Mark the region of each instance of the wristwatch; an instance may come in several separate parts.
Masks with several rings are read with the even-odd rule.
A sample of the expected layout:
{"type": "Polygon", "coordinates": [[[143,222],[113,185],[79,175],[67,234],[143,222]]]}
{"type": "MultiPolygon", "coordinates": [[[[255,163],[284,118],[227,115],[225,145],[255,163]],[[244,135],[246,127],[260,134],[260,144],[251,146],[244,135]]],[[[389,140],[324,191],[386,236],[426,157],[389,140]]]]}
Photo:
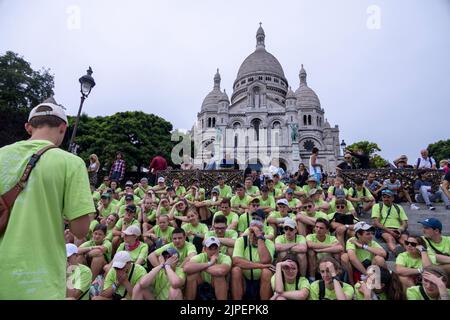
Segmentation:
{"type": "Polygon", "coordinates": [[[365,250],[366,250],[370,247],[366,244],[363,244],[362,248],[365,250]]]}
{"type": "Polygon", "coordinates": [[[212,261],[208,261],[208,267],[211,267],[214,263],[212,261]]]}

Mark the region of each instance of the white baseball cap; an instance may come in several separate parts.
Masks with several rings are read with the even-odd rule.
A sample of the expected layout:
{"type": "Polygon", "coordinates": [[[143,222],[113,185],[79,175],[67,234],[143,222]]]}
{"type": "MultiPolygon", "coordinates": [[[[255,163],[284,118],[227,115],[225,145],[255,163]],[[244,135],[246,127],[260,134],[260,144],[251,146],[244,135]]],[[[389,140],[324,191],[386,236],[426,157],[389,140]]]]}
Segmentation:
{"type": "Polygon", "coordinates": [[[159,177],[157,181],[159,182],[157,183],[164,182],[165,182],[165,178],[163,177],[159,177]]]}
{"type": "Polygon", "coordinates": [[[115,254],[112,265],[113,268],[117,268],[122,269],[128,262],[132,261],[131,258],[130,254],[126,251],[120,251],[115,254]]]}
{"type": "Polygon", "coordinates": [[[73,254],[77,254],[78,252],[78,247],[75,245],[71,243],[67,243],[66,246],[66,250],[67,258],[73,255],[73,254]]]}
{"type": "Polygon", "coordinates": [[[277,204],[282,204],[288,206],[289,206],[289,204],[287,200],[287,199],[282,198],[284,199],[279,199],[277,202],[277,204]]]}
{"type": "Polygon", "coordinates": [[[211,245],[215,244],[219,247],[220,246],[220,242],[218,238],[211,236],[212,237],[208,237],[205,241],[205,246],[209,248],[211,245]]]}
{"type": "Polygon", "coordinates": [[[293,229],[296,229],[297,227],[296,223],[293,219],[289,218],[286,218],[283,224],[283,227],[287,226],[293,229]]]}
{"type": "Polygon", "coordinates": [[[139,227],[135,225],[131,225],[127,227],[125,231],[123,231],[125,235],[131,235],[140,236],[141,234],[141,232],[140,227],[139,227]]]}
{"type": "Polygon", "coordinates": [[[30,113],[28,118],[28,122],[33,118],[37,116],[55,116],[59,118],[64,121],[67,125],[68,121],[68,120],[64,110],[61,106],[57,105],[55,100],[53,98],[49,98],[42,103],[33,108],[30,113]],[[51,109],[52,110],[42,111],[37,111],[38,107],[39,108],[43,106],[45,106],[51,109]]]}
{"type": "Polygon", "coordinates": [[[360,230],[362,230],[366,231],[374,227],[369,224],[363,221],[361,221],[357,223],[354,226],[354,231],[357,232],[360,230]]]}

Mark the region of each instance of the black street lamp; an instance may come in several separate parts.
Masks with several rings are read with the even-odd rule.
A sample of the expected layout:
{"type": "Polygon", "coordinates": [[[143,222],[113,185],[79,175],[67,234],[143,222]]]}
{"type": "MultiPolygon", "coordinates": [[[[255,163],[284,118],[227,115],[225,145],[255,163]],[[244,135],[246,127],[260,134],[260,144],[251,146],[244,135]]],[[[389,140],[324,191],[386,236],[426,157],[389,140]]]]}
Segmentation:
{"type": "Polygon", "coordinates": [[[81,100],[77,116],[74,126],[72,134],[69,145],[69,151],[75,153],[76,151],[74,142],[76,134],[78,124],[82,108],[84,101],[88,96],[95,85],[95,82],[92,76],[91,76],[93,72],[90,66],[88,70],[87,69],[87,74],[83,76],[79,79],[80,84],[81,100]]]}

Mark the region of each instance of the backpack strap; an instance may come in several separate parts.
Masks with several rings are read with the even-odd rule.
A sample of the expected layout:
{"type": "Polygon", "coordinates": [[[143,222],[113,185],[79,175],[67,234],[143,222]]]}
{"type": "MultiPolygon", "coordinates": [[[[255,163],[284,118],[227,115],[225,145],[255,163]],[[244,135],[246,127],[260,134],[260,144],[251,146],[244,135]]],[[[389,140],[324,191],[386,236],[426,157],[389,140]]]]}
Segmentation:
{"type": "Polygon", "coordinates": [[[324,300],[325,294],[325,285],[324,280],[319,280],[319,300],[324,300]]]}
{"type": "Polygon", "coordinates": [[[435,247],[431,242],[429,239],[425,238],[424,238],[428,244],[435,252],[437,254],[448,256],[450,256],[450,255],[447,254],[442,252],[435,247]]]}
{"type": "MultiPolygon", "coordinates": [[[[249,259],[252,263],[252,246],[249,242],[249,237],[246,235],[243,236],[244,244],[244,253],[247,247],[249,247],[249,259]]],[[[253,272],[253,269],[250,269],[251,278],[252,282],[254,278],[253,272]]]]}
{"type": "Polygon", "coordinates": [[[421,158],[418,158],[417,160],[417,164],[416,165],[417,169],[418,169],[421,162],[421,158]]]}
{"type": "Polygon", "coordinates": [[[426,300],[430,300],[428,296],[427,296],[425,291],[422,285],[420,285],[419,288],[419,290],[425,301],[426,300]]]}

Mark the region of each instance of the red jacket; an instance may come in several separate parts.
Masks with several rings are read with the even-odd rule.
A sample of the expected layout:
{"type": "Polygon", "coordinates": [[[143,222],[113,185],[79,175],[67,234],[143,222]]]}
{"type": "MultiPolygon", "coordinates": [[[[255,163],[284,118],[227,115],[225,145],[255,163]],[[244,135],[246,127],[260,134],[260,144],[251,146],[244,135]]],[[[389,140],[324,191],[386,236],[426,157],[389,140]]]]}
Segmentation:
{"type": "Polygon", "coordinates": [[[149,167],[150,171],[153,169],[153,173],[156,174],[157,174],[158,171],[165,170],[167,169],[167,162],[164,158],[160,156],[157,156],[152,159],[152,160],[149,167]]]}

